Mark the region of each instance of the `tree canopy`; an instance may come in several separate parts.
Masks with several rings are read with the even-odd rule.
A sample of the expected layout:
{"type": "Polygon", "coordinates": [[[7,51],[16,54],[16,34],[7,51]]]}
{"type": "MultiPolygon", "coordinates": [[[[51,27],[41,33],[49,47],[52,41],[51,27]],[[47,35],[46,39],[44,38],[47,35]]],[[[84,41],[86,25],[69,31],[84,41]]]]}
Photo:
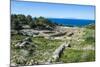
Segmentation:
{"type": "Polygon", "coordinates": [[[29,25],[31,27],[29,28],[40,29],[53,29],[57,24],[52,22],[48,19],[41,16],[40,17],[36,17],[32,18],[33,17],[29,15],[27,16],[21,14],[15,15],[17,14],[12,14],[11,17],[11,28],[14,29],[21,29],[21,27],[25,25],[29,25]]]}

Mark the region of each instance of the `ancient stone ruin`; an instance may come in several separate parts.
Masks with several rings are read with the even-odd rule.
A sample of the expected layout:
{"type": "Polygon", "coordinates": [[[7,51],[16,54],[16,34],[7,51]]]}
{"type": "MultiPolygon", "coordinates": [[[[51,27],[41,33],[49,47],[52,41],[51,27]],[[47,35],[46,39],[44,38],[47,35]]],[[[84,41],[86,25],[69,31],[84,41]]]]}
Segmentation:
{"type": "Polygon", "coordinates": [[[26,37],[26,38],[18,42],[15,46],[18,47],[23,47],[24,46],[32,44],[31,43],[31,41],[30,37],[26,37]]]}
{"type": "Polygon", "coordinates": [[[58,60],[60,56],[64,49],[68,47],[69,45],[69,41],[68,43],[64,42],[66,43],[61,44],[53,53],[52,57],[50,58],[46,64],[51,64],[49,63],[54,62],[58,60]]]}

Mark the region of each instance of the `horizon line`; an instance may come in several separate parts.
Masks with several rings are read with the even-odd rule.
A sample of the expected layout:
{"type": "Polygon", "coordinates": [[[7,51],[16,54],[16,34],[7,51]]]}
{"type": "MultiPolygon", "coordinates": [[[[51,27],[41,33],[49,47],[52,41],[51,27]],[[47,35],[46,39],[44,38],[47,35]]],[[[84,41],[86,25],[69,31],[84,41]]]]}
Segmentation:
{"type": "MultiPolygon", "coordinates": [[[[40,17],[48,18],[52,18],[59,19],[57,18],[62,19],[72,19],[83,20],[96,20],[94,19],[84,19],[80,18],[82,19],[78,18],[72,18],[60,17],[51,17],[39,16],[35,16],[29,15],[31,16],[33,17],[31,18],[40,17]]],[[[22,14],[15,14],[18,15],[23,15],[28,16],[28,15],[22,14]]],[[[12,13],[11,14],[12,16],[12,13]]],[[[13,15],[14,15],[14,14],[13,13],[13,15]]]]}

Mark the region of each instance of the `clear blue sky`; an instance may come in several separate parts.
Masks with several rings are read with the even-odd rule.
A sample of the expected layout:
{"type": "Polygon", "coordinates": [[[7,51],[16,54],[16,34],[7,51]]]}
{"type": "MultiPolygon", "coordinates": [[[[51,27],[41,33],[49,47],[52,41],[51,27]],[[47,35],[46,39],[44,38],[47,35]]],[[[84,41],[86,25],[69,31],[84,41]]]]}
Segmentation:
{"type": "Polygon", "coordinates": [[[85,6],[79,5],[65,4],[67,5],[63,4],[59,4],[47,3],[28,2],[15,1],[11,1],[11,14],[18,14],[30,15],[33,17],[37,16],[35,17],[43,16],[49,18],[68,18],[73,19],[71,18],[76,19],[87,19],[94,20],[95,18],[95,6],[85,6]]]}

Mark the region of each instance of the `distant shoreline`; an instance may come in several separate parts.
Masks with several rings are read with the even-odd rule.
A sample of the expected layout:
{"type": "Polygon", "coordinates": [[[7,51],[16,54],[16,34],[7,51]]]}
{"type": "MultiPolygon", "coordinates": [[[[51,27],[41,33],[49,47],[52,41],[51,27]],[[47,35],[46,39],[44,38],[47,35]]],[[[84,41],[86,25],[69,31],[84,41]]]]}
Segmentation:
{"type": "Polygon", "coordinates": [[[77,27],[81,27],[86,26],[91,24],[95,24],[95,20],[89,20],[85,19],[87,20],[83,19],[69,19],[57,18],[59,19],[55,18],[46,18],[53,22],[63,26],[75,27],[79,26],[77,27]]]}

